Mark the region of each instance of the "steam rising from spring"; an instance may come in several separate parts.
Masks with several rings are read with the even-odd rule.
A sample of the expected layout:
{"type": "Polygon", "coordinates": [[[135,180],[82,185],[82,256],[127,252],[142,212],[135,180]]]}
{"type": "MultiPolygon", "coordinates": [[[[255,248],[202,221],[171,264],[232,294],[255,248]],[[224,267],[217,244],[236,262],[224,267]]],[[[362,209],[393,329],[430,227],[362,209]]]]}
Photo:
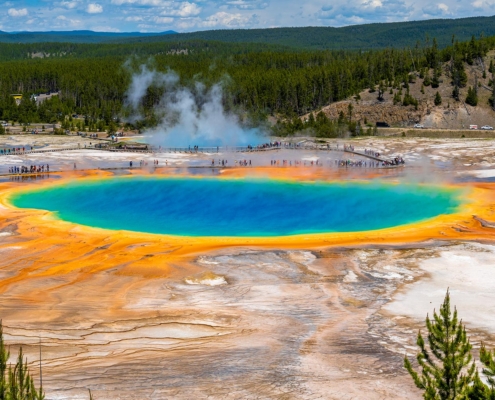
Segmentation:
{"type": "Polygon", "coordinates": [[[142,66],[139,73],[134,74],[129,88],[126,94],[127,104],[133,111],[132,120],[136,120],[142,117],[139,112],[139,107],[150,86],[164,88],[164,94],[154,111],[159,116],[160,120],[156,128],[147,129],[144,133],[148,142],[153,145],[166,147],[211,146],[237,146],[256,145],[264,141],[259,129],[243,127],[235,114],[225,112],[222,102],[222,84],[216,84],[208,89],[200,82],[195,83],[194,92],[190,89],[180,85],[179,75],[172,71],[162,73],[148,69],[146,66],[142,66]]]}

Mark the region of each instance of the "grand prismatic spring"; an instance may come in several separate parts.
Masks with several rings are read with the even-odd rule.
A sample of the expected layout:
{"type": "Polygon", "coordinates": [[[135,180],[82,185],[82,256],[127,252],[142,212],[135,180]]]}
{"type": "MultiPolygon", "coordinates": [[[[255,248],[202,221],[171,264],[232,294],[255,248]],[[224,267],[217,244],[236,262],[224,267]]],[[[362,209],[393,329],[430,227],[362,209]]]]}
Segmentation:
{"type": "MultiPolygon", "coordinates": [[[[380,153],[405,156],[406,167],[346,169],[334,167],[335,154],[323,151],[274,152],[272,157],[321,160],[320,166],[272,167],[265,154],[246,154],[257,168],[209,168],[211,155],[158,153],[139,155],[151,164],[157,158],[160,166],[128,169],[130,155],[88,151],[49,153],[51,174],[36,174],[31,178],[8,177],[0,182],[0,309],[7,342],[12,345],[11,354],[21,344],[37,380],[40,337],[44,386],[48,399],[87,399],[90,388],[96,399],[247,399],[254,398],[313,399],[317,398],[418,399],[422,397],[402,367],[404,353],[413,354],[417,330],[424,325],[424,317],[450,288],[475,345],[495,346],[495,327],[492,316],[495,251],[495,197],[491,169],[474,169],[466,165],[488,151],[486,142],[469,141],[471,148],[462,154],[467,142],[460,142],[456,162],[442,159],[446,145],[450,155],[457,142],[389,141],[382,144],[361,142],[362,147],[381,146],[380,153]],[[431,162],[416,162],[418,147],[431,162]],[[75,158],[79,169],[72,169],[75,158]]],[[[38,155],[29,154],[17,157],[30,163],[38,155]]],[[[233,165],[236,154],[222,154],[233,165]]]]}
{"type": "Polygon", "coordinates": [[[395,185],[379,183],[331,183],[249,179],[187,178],[167,178],[135,177],[71,182],[21,194],[11,200],[15,206],[25,208],[36,208],[54,211],[61,219],[85,225],[110,229],[121,229],[151,233],[190,236],[278,236],[309,233],[361,231],[392,227],[454,212],[460,204],[460,191],[414,185],[395,185]]]}

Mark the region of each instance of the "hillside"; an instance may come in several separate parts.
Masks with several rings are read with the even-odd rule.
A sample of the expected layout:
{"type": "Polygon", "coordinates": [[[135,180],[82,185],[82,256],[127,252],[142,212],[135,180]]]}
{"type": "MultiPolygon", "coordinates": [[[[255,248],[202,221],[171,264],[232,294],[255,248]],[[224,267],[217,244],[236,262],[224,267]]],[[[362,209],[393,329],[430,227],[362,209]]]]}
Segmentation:
{"type": "Polygon", "coordinates": [[[395,48],[412,47],[425,40],[426,35],[436,38],[440,47],[444,47],[450,44],[454,34],[458,41],[469,40],[473,35],[479,37],[482,33],[486,36],[495,35],[495,16],[489,17],[476,17],[457,19],[439,19],[433,20],[355,25],[338,28],[328,27],[277,28],[263,29],[216,30],[197,32],[143,37],[115,40],[117,42],[136,43],[177,41],[195,39],[238,43],[242,42],[274,44],[296,48],[313,49],[374,49],[391,47],[395,48]]]}
{"type": "Polygon", "coordinates": [[[419,42],[424,42],[426,37],[436,38],[439,46],[444,47],[450,44],[454,34],[458,41],[469,40],[473,35],[479,37],[482,33],[486,36],[495,35],[495,16],[488,17],[475,17],[456,19],[440,19],[417,21],[356,25],[337,28],[331,27],[305,27],[254,29],[212,30],[187,33],[179,33],[172,31],[157,33],[146,33],[132,32],[122,33],[83,31],[23,32],[0,32],[0,43],[41,43],[45,42],[74,43],[89,43],[130,44],[169,42],[179,43],[192,40],[217,41],[228,43],[259,43],[308,50],[343,49],[381,49],[389,47],[398,48],[413,47],[419,42]]]}
{"type": "Polygon", "coordinates": [[[123,43],[63,43],[53,42],[31,43],[0,43],[0,62],[18,60],[45,58],[56,59],[106,58],[111,57],[119,58],[119,62],[123,62],[132,56],[143,57],[158,57],[170,55],[199,56],[212,58],[228,55],[251,53],[257,53],[265,51],[276,51],[280,52],[293,51],[293,49],[275,45],[246,43],[231,43],[195,40],[172,42],[131,43],[127,44],[123,43]]]}
{"type": "MultiPolygon", "coordinates": [[[[196,47],[191,47],[191,42],[108,45],[73,44],[68,46],[66,54],[61,56],[29,53],[28,44],[0,44],[0,55],[30,54],[30,59],[0,62],[0,119],[19,122],[55,122],[60,120],[60,116],[76,114],[85,115],[85,124],[92,127],[106,126],[113,120],[126,117],[132,111],[126,104],[126,94],[132,80],[142,74],[158,74],[173,70],[180,78],[176,88],[196,88],[199,80],[207,89],[221,82],[223,89],[222,102],[227,111],[245,115],[247,124],[264,123],[268,118],[289,119],[299,122],[284,133],[290,134],[299,129],[300,122],[297,117],[360,94],[362,99],[356,102],[356,117],[360,107],[369,106],[367,122],[380,121],[401,125],[420,120],[427,113],[428,101],[435,92],[426,84],[424,98],[417,93],[421,87],[420,81],[428,68],[430,75],[445,81],[442,94],[445,105],[452,90],[446,67],[453,59],[452,71],[464,77],[458,85],[463,99],[469,83],[463,65],[476,68],[481,77],[480,60],[485,59],[484,69],[488,76],[488,50],[495,50],[495,36],[460,42],[440,50],[432,39],[429,45],[415,48],[374,50],[365,52],[353,51],[280,51],[269,48],[274,45],[196,41],[196,47]],[[400,94],[399,104],[404,99],[407,85],[416,101],[419,108],[395,105],[390,118],[376,114],[400,94]],[[30,100],[30,95],[57,91],[57,98],[35,105],[30,100]],[[386,85],[383,101],[378,103],[376,93],[365,93],[380,86],[386,85]],[[23,94],[22,102],[17,106],[11,93],[23,94]],[[86,57],[76,57],[78,47],[87,49],[86,57]],[[124,52],[131,47],[136,47],[136,53],[124,52]],[[117,51],[117,55],[109,56],[109,51],[117,51]],[[154,54],[152,62],[149,56],[151,50],[154,54]],[[414,114],[403,116],[406,111],[414,114]]],[[[156,113],[164,92],[161,75],[149,88],[139,105],[143,119],[139,121],[139,126],[156,124],[156,113]]],[[[330,136],[336,133],[323,121],[316,121],[320,134],[330,136]]],[[[488,77],[483,80],[481,88],[489,86],[488,77]]],[[[57,49],[61,44],[46,43],[57,49]]]]}
{"type": "MultiPolygon", "coordinates": [[[[487,74],[483,79],[483,64],[486,66],[490,64],[490,60],[495,60],[495,51],[491,51],[484,59],[484,64],[476,63],[472,65],[465,64],[465,70],[467,74],[467,85],[460,89],[460,101],[455,101],[452,96],[453,87],[448,73],[449,63],[444,63],[442,67],[443,73],[438,89],[427,86],[423,87],[424,94],[421,90],[424,80],[416,76],[415,82],[410,84],[410,94],[419,101],[417,109],[413,106],[394,105],[393,98],[397,91],[388,87],[383,96],[383,101],[377,100],[377,92],[361,91],[358,100],[354,97],[346,100],[334,103],[322,108],[323,112],[331,119],[337,119],[340,112],[348,114],[349,104],[352,104],[353,120],[359,121],[363,124],[368,123],[385,122],[394,127],[412,127],[417,123],[423,124],[425,128],[442,129],[468,129],[471,124],[480,126],[487,125],[495,127],[495,112],[490,106],[488,101],[492,92],[490,86],[491,74],[487,74]],[[465,103],[466,98],[469,87],[474,87],[478,81],[478,104],[475,108],[465,103]],[[439,105],[434,104],[435,95],[438,90],[443,102],[439,105]]],[[[308,118],[309,113],[302,118],[308,118]]],[[[432,69],[428,73],[433,74],[432,69]]]]}
{"type": "Polygon", "coordinates": [[[162,37],[169,34],[176,34],[176,31],[167,31],[159,34],[155,33],[151,33],[129,32],[125,33],[103,32],[96,32],[88,30],[81,31],[58,31],[36,32],[15,32],[11,33],[0,31],[0,42],[7,43],[41,43],[50,42],[73,43],[100,43],[112,40],[127,40],[133,38],[142,38],[159,35],[162,37]]]}

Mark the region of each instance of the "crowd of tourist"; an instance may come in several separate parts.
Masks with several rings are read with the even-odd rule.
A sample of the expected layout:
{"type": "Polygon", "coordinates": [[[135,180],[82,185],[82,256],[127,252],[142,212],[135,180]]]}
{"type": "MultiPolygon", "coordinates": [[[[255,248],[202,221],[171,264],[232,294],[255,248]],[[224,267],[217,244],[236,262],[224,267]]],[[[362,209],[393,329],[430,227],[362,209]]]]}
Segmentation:
{"type": "Polygon", "coordinates": [[[19,174],[34,173],[38,173],[49,172],[49,164],[44,165],[43,163],[42,165],[35,166],[37,165],[23,166],[15,166],[9,167],[9,173],[13,174],[14,173],[19,174]]]}
{"type": "Polygon", "coordinates": [[[376,158],[380,157],[380,153],[376,152],[373,150],[369,149],[365,149],[364,152],[364,154],[369,155],[367,156],[378,157],[376,158]]]}
{"type": "Polygon", "coordinates": [[[219,166],[221,165],[223,167],[227,166],[227,160],[221,159],[221,160],[219,159],[217,163],[215,163],[215,159],[212,159],[211,164],[212,167],[216,166],[215,165],[219,166]]]}
{"type": "Polygon", "coordinates": [[[243,159],[245,160],[235,160],[235,166],[245,167],[250,166],[252,166],[251,160],[247,160],[243,159]]]}
{"type": "MultiPolygon", "coordinates": [[[[26,151],[26,148],[24,147],[17,147],[15,148],[6,148],[0,149],[0,154],[4,155],[13,154],[18,154],[23,153],[26,151]]],[[[27,149],[28,152],[30,149],[27,149]]]]}
{"type": "MultiPolygon", "coordinates": [[[[343,156],[335,159],[325,158],[323,160],[315,158],[311,159],[282,159],[272,158],[270,161],[270,166],[275,167],[340,167],[373,168],[402,165],[405,163],[403,158],[399,156],[389,160],[385,160],[376,150],[365,148],[356,151],[352,144],[336,144],[332,149],[329,143],[320,146],[320,148],[339,151],[343,156]],[[350,155],[345,156],[345,152],[354,153],[350,155]]],[[[266,149],[295,149],[304,148],[304,140],[297,143],[274,141],[254,146],[247,146],[247,150],[266,149]]],[[[43,165],[15,166],[9,167],[8,172],[11,174],[38,174],[44,172],[49,172],[49,164],[43,165]]],[[[253,165],[253,160],[249,159],[234,159],[232,157],[229,164],[228,159],[211,159],[211,167],[249,167],[253,165]]],[[[131,161],[128,164],[130,168],[136,167],[139,161],[139,168],[147,168],[153,161],[153,167],[158,168],[160,164],[164,166],[168,166],[168,161],[150,160],[143,159],[135,162],[131,161]]],[[[0,148],[0,155],[18,155],[34,149],[27,146],[22,147],[4,148],[0,148]]],[[[197,153],[206,149],[195,145],[182,150],[186,152],[197,153]]],[[[255,162],[260,166],[267,165],[268,160],[266,159],[256,159],[255,162]]],[[[128,147],[139,147],[139,150],[148,150],[148,145],[144,144],[142,145],[132,145],[128,147]]],[[[227,147],[216,147],[216,151],[229,151],[227,147]]],[[[89,134],[91,138],[96,137],[96,134],[89,134]]],[[[215,152],[215,147],[207,148],[215,152]]],[[[73,170],[77,169],[75,162],[73,170]]],[[[78,147],[81,148],[81,143],[78,143],[78,147]]],[[[277,151],[270,154],[279,154],[277,151]]],[[[160,151],[165,150],[159,147],[160,151]]],[[[122,148],[126,149],[125,144],[122,148]]],[[[287,153],[296,154],[291,152],[285,152],[287,153]]],[[[100,143],[94,146],[98,147],[100,143]]]]}
{"type": "Polygon", "coordinates": [[[335,160],[335,165],[339,167],[356,167],[373,168],[377,168],[381,166],[379,165],[385,165],[381,163],[382,162],[371,160],[352,160],[346,159],[348,160],[335,160]]]}

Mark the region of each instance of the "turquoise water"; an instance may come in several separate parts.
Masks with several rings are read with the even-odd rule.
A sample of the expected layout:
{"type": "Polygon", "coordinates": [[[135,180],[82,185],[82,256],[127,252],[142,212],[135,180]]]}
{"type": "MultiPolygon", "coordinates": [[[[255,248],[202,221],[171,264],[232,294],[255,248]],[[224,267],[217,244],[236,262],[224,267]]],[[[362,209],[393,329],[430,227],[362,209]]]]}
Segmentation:
{"type": "Polygon", "coordinates": [[[277,236],[307,233],[332,232],[347,232],[380,229],[420,221],[442,214],[454,213],[461,202],[461,192],[430,186],[345,183],[307,183],[272,180],[233,180],[210,178],[165,178],[134,177],[130,178],[115,178],[99,181],[78,181],[17,194],[12,199],[13,205],[23,208],[33,208],[53,211],[60,219],[90,226],[111,229],[189,236],[277,236]]]}

